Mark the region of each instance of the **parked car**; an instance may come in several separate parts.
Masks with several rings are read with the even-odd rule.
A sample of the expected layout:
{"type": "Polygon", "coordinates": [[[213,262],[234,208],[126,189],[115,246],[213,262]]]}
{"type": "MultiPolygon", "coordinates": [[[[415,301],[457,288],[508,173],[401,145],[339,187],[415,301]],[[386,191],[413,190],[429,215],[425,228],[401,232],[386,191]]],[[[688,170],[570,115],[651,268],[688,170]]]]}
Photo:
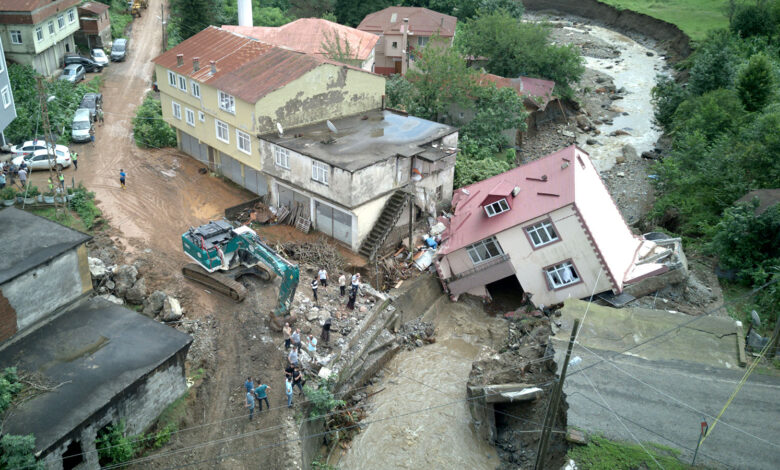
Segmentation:
{"type": "Polygon", "coordinates": [[[75,142],[87,142],[91,140],[91,132],[93,119],[92,119],[90,110],[85,108],[79,108],[74,114],[71,127],[71,139],[75,142]]]}
{"type": "Polygon", "coordinates": [[[105,53],[102,49],[96,48],[91,51],[92,60],[99,64],[103,66],[107,66],[109,64],[109,60],[105,53]]]}
{"type": "Polygon", "coordinates": [[[123,38],[120,38],[113,41],[111,51],[110,57],[112,61],[124,61],[126,57],[128,40],[123,38]]]}
{"type": "Polygon", "coordinates": [[[76,64],[72,64],[65,67],[62,74],[58,79],[61,80],[68,81],[72,83],[77,83],[85,78],[85,68],[81,65],[76,64]]]}
{"type": "Polygon", "coordinates": [[[38,150],[47,149],[46,141],[40,139],[34,140],[26,141],[22,144],[13,146],[10,148],[10,152],[15,156],[13,157],[20,156],[29,155],[38,150]]]}
{"type": "MultiPolygon", "coordinates": [[[[23,160],[26,162],[29,170],[49,170],[50,158],[48,151],[44,149],[45,150],[39,150],[30,155],[17,157],[12,161],[14,165],[19,166],[23,160]]],[[[66,168],[70,166],[72,162],[68,147],[60,145],[56,145],[54,150],[55,162],[55,167],[58,169],[66,168]]]]}
{"type": "Polygon", "coordinates": [[[79,109],[88,109],[90,113],[90,117],[93,122],[96,120],[96,113],[97,107],[102,106],[102,94],[98,93],[86,93],[83,97],[79,107],[79,109]]]}
{"type": "Polygon", "coordinates": [[[91,59],[91,58],[75,54],[67,54],[64,59],[64,65],[78,64],[84,66],[86,72],[101,72],[103,68],[103,65],[99,64],[91,59]]]}

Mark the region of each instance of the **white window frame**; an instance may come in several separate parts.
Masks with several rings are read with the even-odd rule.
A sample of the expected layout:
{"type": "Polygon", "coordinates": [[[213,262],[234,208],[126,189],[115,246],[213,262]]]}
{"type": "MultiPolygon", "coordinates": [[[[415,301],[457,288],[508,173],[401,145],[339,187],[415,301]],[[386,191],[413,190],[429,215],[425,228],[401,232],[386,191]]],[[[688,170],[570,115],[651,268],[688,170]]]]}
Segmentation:
{"type": "Polygon", "coordinates": [[[48,30],[50,35],[54,35],[55,34],[55,30],[54,21],[52,20],[50,20],[47,25],[48,26],[48,30]]]}
{"type": "Polygon", "coordinates": [[[556,229],[553,225],[551,220],[548,219],[525,228],[526,232],[533,247],[538,248],[555,242],[560,239],[556,229]]]}
{"type": "Polygon", "coordinates": [[[330,166],[327,164],[316,160],[312,160],[312,180],[316,181],[327,186],[329,183],[329,178],[330,166]]]}
{"type": "Polygon", "coordinates": [[[65,26],[65,19],[64,15],[58,15],[57,19],[58,27],[61,31],[65,26]]]}
{"type": "Polygon", "coordinates": [[[43,30],[41,26],[35,28],[36,38],[37,41],[42,41],[44,37],[43,34],[43,30]]]}
{"type": "Polygon", "coordinates": [[[170,71],[168,71],[168,81],[169,85],[175,88],[177,87],[177,76],[174,72],[170,71]]]}
{"type": "Polygon", "coordinates": [[[11,105],[12,101],[9,86],[4,86],[1,91],[0,89],[0,95],[2,96],[3,108],[7,108],[11,105]]]}
{"type": "Polygon", "coordinates": [[[190,109],[185,107],[185,120],[187,124],[194,127],[195,125],[195,115],[194,111],[190,109]]]}
{"type": "Polygon", "coordinates": [[[289,150],[283,147],[274,144],[273,147],[274,147],[275,165],[285,169],[290,169],[289,160],[289,150]]]}
{"type": "Polygon", "coordinates": [[[178,88],[182,91],[186,93],[187,91],[187,80],[185,76],[179,75],[178,78],[178,88]]]}
{"type": "Polygon", "coordinates": [[[200,89],[199,85],[196,81],[192,80],[191,81],[191,92],[193,96],[197,98],[201,98],[200,89]]]}
{"type": "Polygon", "coordinates": [[[76,18],[75,9],[74,10],[73,8],[68,11],[68,21],[69,23],[73,23],[74,22],[76,18]]]}
{"type": "Polygon", "coordinates": [[[172,114],[174,118],[181,120],[181,106],[178,102],[172,101],[172,114]]]}
{"type": "Polygon", "coordinates": [[[502,213],[511,210],[505,197],[499,200],[484,206],[484,209],[488,217],[493,217],[502,213]]]}
{"type": "Polygon", "coordinates": [[[429,37],[422,36],[418,36],[417,39],[417,45],[420,47],[424,47],[428,44],[429,38],[429,37]]]}
{"type": "Polygon", "coordinates": [[[235,98],[231,95],[224,92],[220,90],[218,93],[218,104],[220,109],[231,114],[235,114],[235,98]]]}
{"type": "Polygon", "coordinates": [[[199,111],[198,114],[198,118],[200,122],[205,122],[205,114],[201,111],[199,111]]]}
{"type": "Polygon", "coordinates": [[[474,265],[480,264],[502,255],[504,254],[503,250],[495,236],[492,236],[487,238],[466,247],[467,252],[474,265]],[[480,251],[480,248],[484,248],[484,252],[480,251]],[[491,248],[494,250],[492,250],[495,254],[491,253],[491,248]]]}
{"type": "Polygon", "coordinates": [[[9,32],[12,44],[23,44],[23,39],[22,32],[19,30],[11,30],[9,32]]]}
{"type": "Polygon", "coordinates": [[[229,144],[229,125],[226,123],[215,118],[215,124],[216,138],[220,141],[229,144]],[[220,135],[220,131],[224,129],[224,139],[220,135]]]}
{"type": "Polygon", "coordinates": [[[244,153],[251,155],[251,138],[249,134],[236,129],[236,134],[237,148],[244,153]],[[241,144],[245,144],[245,146],[241,144]]]}
{"type": "Polygon", "coordinates": [[[571,261],[565,261],[544,269],[544,273],[548,282],[549,287],[554,290],[578,283],[581,279],[576,269],[571,261]],[[564,276],[566,276],[566,271],[568,271],[569,276],[569,280],[564,280],[564,276]]]}

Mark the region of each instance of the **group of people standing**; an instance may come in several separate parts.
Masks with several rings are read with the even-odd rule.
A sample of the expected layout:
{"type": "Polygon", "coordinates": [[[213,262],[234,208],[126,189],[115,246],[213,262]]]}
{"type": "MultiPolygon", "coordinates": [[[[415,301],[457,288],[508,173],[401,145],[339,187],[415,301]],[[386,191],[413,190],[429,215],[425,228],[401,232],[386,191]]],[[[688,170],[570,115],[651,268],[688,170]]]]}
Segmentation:
{"type": "Polygon", "coordinates": [[[249,420],[251,421],[253,418],[255,407],[255,402],[259,403],[259,408],[258,412],[262,411],[262,404],[265,400],[266,408],[271,409],[268,400],[267,393],[271,388],[266,384],[261,384],[258,379],[257,386],[251,377],[247,377],[245,384],[246,392],[246,402],[245,406],[249,411],[249,420]]]}
{"type": "MultiPolygon", "coordinates": [[[[311,282],[311,286],[315,303],[319,306],[318,297],[318,290],[320,286],[327,289],[328,277],[327,270],[323,267],[318,272],[311,282]]],[[[354,273],[351,278],[351,283],[349,295],[346,307],[350,310],[354,310],[355,302],[360,286],[360,273],[354,273]]],[[[342,272],[338,279],[340,291],[339,296],[343,297],[347,294],[346,290],[347,284],[347,276],[342,272]]]]}

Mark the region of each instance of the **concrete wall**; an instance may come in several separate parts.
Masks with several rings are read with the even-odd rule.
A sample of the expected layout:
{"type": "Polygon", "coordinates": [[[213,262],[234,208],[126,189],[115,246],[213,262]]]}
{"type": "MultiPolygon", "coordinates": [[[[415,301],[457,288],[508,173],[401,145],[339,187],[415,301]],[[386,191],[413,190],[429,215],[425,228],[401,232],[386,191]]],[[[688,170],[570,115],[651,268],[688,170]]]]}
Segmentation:
{"type": "MultiPolygon", "coordinates": [[[[2,40],[0,40],[0,69],[2,70],[0,73],[0,90],[8,86],[8,92],[11,97],[11,103],[7,108],[3,107],[1,100],[0,102],[0,133],[2,133],[7,126],[16,118],[16,110],[13,98],[13,94],[8,75],[7,65],[5,59],[2,40]]],[[[5,144],[1,140],[0,144],[5,144]]]]}
{"type": "Polygon", "coordinates": [[[24,274],[0,286],[0,290],[15,313],[17,331],[21,331],[29,327],[51,315],[59,308],[73,301],[92,288],[86,257],[86,249],[83,245],[78,249],[72,249],[45,264],[40,265],[24,274]]]}
{"type": "Polygon", "coordinates": [[[43,462],[48,470],[62,470],[62,456],[73,441],[80,441],[85,461],[81,469],[100,469],[95,441],[99,431],[106,426],[125,420],[127,435],[139,434],[146,431],[156,420],[163,410],[184,394],[187,390],[184,363],[189,345],[159,367],[127,389],[120,391],[110,403],[52,447],[43,451],[44,457],[43,462]]]}

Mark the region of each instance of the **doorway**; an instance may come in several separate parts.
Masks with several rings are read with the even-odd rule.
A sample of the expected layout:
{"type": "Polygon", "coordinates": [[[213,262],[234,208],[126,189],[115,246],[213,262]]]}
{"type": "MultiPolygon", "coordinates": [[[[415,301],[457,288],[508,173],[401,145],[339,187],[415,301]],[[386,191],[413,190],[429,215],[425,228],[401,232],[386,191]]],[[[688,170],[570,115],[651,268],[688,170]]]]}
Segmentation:
{"type": "Polygon", "coordinates": [[[487,284],[486,288],[492,299],[492,300],[487,306],[488,311],[492,313],[501,314],[518,309],[522,304],[524,291],[515,275],[511,275],[497,281],[487,284]]]}

